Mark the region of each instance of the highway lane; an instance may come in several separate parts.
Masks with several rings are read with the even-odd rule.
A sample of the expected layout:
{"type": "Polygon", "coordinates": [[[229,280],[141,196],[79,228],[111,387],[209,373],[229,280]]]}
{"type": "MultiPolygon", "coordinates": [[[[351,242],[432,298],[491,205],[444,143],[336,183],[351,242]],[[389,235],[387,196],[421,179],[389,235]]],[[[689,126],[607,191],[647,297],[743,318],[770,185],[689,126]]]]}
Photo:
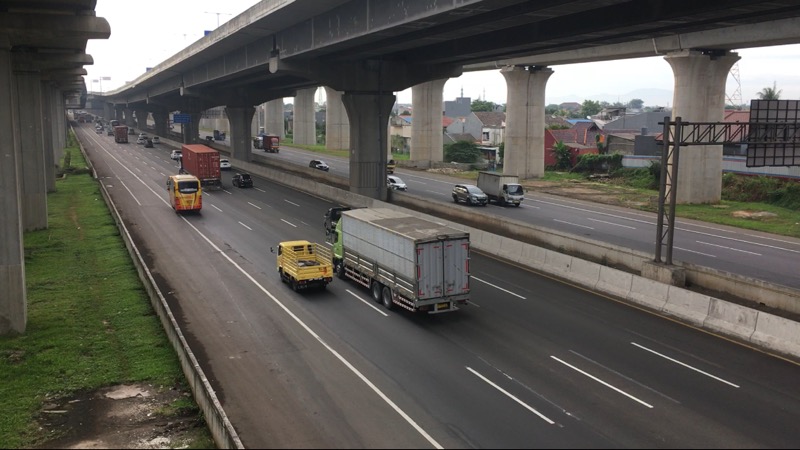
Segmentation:
{"type": "Polygon", "coordinates": [[[166,205],[165,174],[176,169],[166,149],[145,149],[135,144],[116,146],[81,130],[85,144],[164,290],[231,419],[247,447],[534,447],[788,447],[800,437],[794,423],[800,415],[797,366],[525,270],[473,253],[473,304],[456,313],[436,316],[417,316],[380,307],[357,285],[337,279],[326,291],[298,295],[279,282],[269,247],[279,240],[303,237],[322,241],[322,214],[330,203],[257,178],[254,190],[231,189],[227,173],[224,190],[209,192],[201,215],[179,217],[166,205]]]}
{"type": "MultiPolygon", "coordinates": [[[[793,238],[685,219],[676,219],[673,258],[676,262],[682,261],[771,282],[796,289],[800,288],[800,271],[795,269],[800,258],[800,239],[793,238]]],[[[657,214],[532,192],[528,192],[524,203],[520,208],[491,205],[479,210],[537,226],[569,233],[655,255],[657,214]]],[[[409,193],[444,202],[453,202],[450,195],[453,184],[466,182],[455,177],[398,168],[396,172],[409,186],[409,193]]],[[[307,167],[309,160],[320,155],[284,145],[280,153],[267,156],[307,167]]],[[[331,168],[330,173],[346,177],[350,174],[348,160],[331,156],[321,156],[331,168]]],[[[452,207],[468,208],[463,204],[452,207]]]]}

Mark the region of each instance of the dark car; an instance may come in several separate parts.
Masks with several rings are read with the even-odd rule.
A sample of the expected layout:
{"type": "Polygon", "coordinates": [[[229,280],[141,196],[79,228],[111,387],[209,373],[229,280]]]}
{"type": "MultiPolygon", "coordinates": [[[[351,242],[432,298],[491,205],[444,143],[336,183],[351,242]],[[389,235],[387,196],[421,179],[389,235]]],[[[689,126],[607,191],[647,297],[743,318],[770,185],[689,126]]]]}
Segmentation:
{"type": "Polygon", "coordinates": [[[241,188],[253,187],[253,183],[252,179],[250,175],[246,173],[238,173],[233,176],[232,182],[233,186],[241,188]]]}
{"type": "Polygon", "coordinates": [[[152,148],[154,147],[153,142],[151,139],[146,139],[146,141],[144,145],[145,148],[152,148]]]}
{"type": "Polygon", "coordinates": [[[114,136],[114,130],[111,128],[110,127],[107,131],[107,136],[114,136]]]}
{"type": "Polygon", "coordinates": [[[320,160],[311,160],[309,164],[309,167],[324,171],[329,171],[329,167],[324,161],[320,160]]]}
{"type": "Polygon", "coordinates": [[[463,201],[469,205],[479,205],[486,206],[488,202],[488,197],[481,189],[474,185],[464,184],[458,184],[454,186],[452,193],[452,197],[455,202],[463,201]]]}

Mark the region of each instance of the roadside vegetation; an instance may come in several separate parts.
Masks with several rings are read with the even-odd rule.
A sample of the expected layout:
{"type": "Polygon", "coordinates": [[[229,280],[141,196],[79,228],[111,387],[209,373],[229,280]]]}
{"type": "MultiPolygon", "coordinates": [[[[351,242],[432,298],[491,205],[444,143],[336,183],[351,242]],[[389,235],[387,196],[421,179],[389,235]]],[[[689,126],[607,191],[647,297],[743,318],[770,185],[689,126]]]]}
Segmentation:
{"type": "Polygon", "coordinates": [[[27,329],[23,334],[0,337],[0,411],[0,440],[5,448],[29,448],[43,445],[60,437],[59,432],[81,434],[81,431],[49,428],[42,424],[65,411],[48,411],[48,405],[66,405],[70,398],[106,387],[140,383],[152,386],[153,390],[170,390],[184,393],[168,406],[156,412],[168,420],[190,417],[189,422],[194,423],[190,441],[177,444],[192,448],[211,448],[215,447],[199,410],[191,397],[176,355],[164,332],[133,266],[115,223],[100,194],[98,182],[91,177],[73,136],[62,160],[63,175],[56,183],[56,192],[48,193],[48,229],[24,233],[25,271],[27,291],[27,329]]]}

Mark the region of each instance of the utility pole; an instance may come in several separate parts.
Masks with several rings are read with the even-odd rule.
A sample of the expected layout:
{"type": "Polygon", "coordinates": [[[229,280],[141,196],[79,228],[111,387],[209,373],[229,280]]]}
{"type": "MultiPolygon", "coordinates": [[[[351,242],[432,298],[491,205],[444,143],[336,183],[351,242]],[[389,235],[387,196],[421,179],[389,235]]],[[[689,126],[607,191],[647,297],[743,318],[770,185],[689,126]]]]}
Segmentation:
{"type": "Polygon", "coordinates": [[[216,14],[217,18],[217,28],[219,28],[220,23],[220,15],[224,14],[229,16],[233,14],[228,13],[218,12],[205,12],[203,13],[210,14],[216,14]]]}

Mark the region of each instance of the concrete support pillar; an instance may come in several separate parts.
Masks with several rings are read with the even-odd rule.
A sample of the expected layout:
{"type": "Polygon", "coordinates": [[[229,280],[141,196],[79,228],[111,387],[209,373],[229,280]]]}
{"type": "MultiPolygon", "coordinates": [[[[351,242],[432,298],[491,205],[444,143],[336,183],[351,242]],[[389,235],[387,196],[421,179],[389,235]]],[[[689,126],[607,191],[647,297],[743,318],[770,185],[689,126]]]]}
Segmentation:
{"type": "MultiPolygon", "coordinates": [[[[681,117],[683,121],[704,122],[721,122],[724,116],[726,79],[734,63],[740,59],[737,54],[728,52],[723,55],[709,55],[695,50],[686,50],[667,55],[665,59],[672,68],[675,80],[674,88],[672,118],[681,117]]],[[[723,152],[721,145],[681,147],[678,165],[677,185],[676,200],[677,204],[698,203],[718,203],[721,199],[722,156],[723,152]]]]}
{"type": "Polygon", "coordinates": [[[43,152],[45,174],[46,192],[55,192],[56,188],[55,183],[55,169],[59,162],[56,158],[56,151],[53,138],[54,129],[53,118],[54,113],[53,96],[53,92],[54,88],[48,83],[42,83],[41,87],[42,99],[42,120],[43,128],[42,133],[44,154],[43,152]]]}
{"type": "Polygon", "coordinates": [[[431,162],[443,162],[443,125],[442,121],[443,113],[442,107],[443,103],[443,87],[448,79],[440,79],[419,84],[412,87],[412,106],[414,115],[411,139],[410,159],[416,162],[419,167],[431,167],[431,162]]]}
{"type": "Polygon", "coordinates": [[[38,72],[19,71],[14,73],[17,95],[16,102],[19,134],[21,147],[21,174],[22,192],[21,199],[23,231],[47,229],[47,190],[43,135],[41,78],[38,72]]]}
{"type": "Polygon", "coordinates": [[[56,96],[56,100],[57,104],[56,108],[57,112],[56,116],[57,118],[57,128],[56,139],[58,151],[57,156],[57,161],[61,161],[66,147],[68,131],[65,98],[63,92],[59,91],[56,96]]]}
{"type": "Polygon", "coordinates": [[[395,94],[377,93],[346,93],[341,97],[350,121],[350,160],[349,164],[350,182],[350,191],[358,194],[385,201],[387,197],[386,178],[388,119],[396,99],[395,94]]]}
{"type": "Polygon", "coordinates": [[[325,88],[326,96],[326,140],[325,144],[327,149],[348,149],[350,144],[350,125],[347,113],[342,102],[342,92],[336,90],[326,86],[325,88]]]}
{"type": "Polygon", "coordinates": [[[544,67],[507,67],[500,70],[507,84],[506,126],[503,165],[503,173],[518,176],[522,179],[542,177],[544,173],[544,158],[545,98],[546,84],[548,79],[552,74],[554,70],[544,67]]]}
{"type": "Polygon", "coordinates": [[[118,120],[121,124],[127,123],[125,121],[125,119],[124,108],[115,107],[114,115],[114,119],[118,120]]]}
{"type": "Polygon", "coordinates": [[[316,139],[315,115],[314,100],[314,95],[316,92],[316,88],[309,88],[311,89],[298,90],[295,97],[294,108],[294,118],[293,141],[295,144],[306,145],[316,145],[316,139]]]}
{"type": "Polygon", "coordinates": [[[266,103],[266,121],[265,132],[271,134],[279,136],[282,141],[285,137],[284,112],[284,102],[283,98],[279,98],[266,103]]]}
{"type": "Polygon", "coordinates": [[[167,137],[168,131],[168,124],[169,116],[167,112],[162,111],[152,113],[155,127],[155,132],[157,136],[167,137]]]}
{"type": "Polygon", "coordinates": [[[103,105],[103,109],[104,119],[106,120],[110,120],[115,118],[115,112],[113,108],[113,105],[109,103],[104,103],[103,105]]]}
{"type": "Polygon", "coordinates": [[[200,131],[200,124],[202,116],[202,111],[190,111],[185,113],[190,114],[191,120],[191,124],[182,124],[183,136],[183,144],[195,144],[201,142],[199,135],[200,131]]]}
{"type": "Polygon", "coordinates": [[[124,124],[128,126],[128,127],[135,128],[137,125],[133,116],[133,110],[128,108],[124,108],[123,110],[124,118],[124,124]]]}
{"type": "Polygon", "coordinates": [[[135,112],[136,116],[136,120],[137,126],[140,131],[145,131],[148,127],[147,120],[149,113],[146,109],[136,109],[135,112]]]}
{"type": "Polygon", "coordinates": [[[251,133],[251,125],[255,110],[254,106],[234,107],[227,106],[225,109],[229,121],[231,134],[230,139],[231,145],[232,157],[244,161],[251,161],[252,148],[251,133]]]}
{"type": "Polygon", "coordinates": [[[0,128],[8,131],[6,138],[0,140],[0,204],[0,208],[3,212],[0,216],[0,335],[25,332],[27,319],[26,286],[24,264],[24,252],[21,213],[20,147],[16,105],[18,96],[11,67],[10,44],[5,36],[0,35],[0,128]]]}

